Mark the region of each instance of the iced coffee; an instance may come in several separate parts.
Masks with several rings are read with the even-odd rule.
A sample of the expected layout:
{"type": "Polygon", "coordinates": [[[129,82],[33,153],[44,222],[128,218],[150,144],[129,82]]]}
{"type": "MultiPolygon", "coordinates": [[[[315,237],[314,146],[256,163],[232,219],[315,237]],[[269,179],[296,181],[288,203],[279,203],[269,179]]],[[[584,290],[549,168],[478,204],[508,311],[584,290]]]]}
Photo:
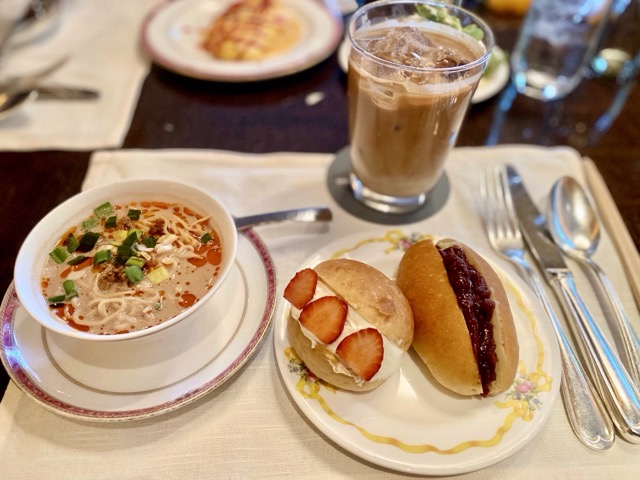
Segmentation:
{"type": "Polygon", "coordinates": [[[429,192],[441,176],[446,158],[455,141],[470,100],[484,69],[492,39],[491,31],[481,32],[481,40],[477,39],[479,29],[486,28],[482,22],[459,8],[421,2],[391,1],[372,4],[355,13],[350,27],[351,49],[348,72],[351,183],[355,196],[374,209],[392,213],[404,213],[417,209],[426,201],[429,192]],[[417,6],[437,9],[438,18],[458,19],[453,26],[430,19],[417,6]],[[473,22],[475,38],[464,31],[460,16],[467,22],[473,22]],[[357,22],[357,15],[367,15],[366,21],[357,22]]]}

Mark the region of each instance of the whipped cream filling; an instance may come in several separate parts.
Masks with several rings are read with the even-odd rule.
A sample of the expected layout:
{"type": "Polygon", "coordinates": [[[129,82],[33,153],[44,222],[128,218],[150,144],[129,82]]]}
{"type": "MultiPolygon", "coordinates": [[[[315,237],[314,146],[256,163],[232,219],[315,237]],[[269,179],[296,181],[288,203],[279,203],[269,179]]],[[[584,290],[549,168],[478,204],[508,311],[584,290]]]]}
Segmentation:
{"type": "MultiPolygon", "coordinates": [[[[357,385],[362,386],[366,381],[357,375],[342,363],[336,353],[338,346],[343,339],[356,331],[368,328],[375,328],[381,334],[383,341],[383,358],[380,370],[368,381],[373,382],[382,379],[386,379],[399,369],[405,352],[398,345],[388,338],[349,304],[346,321],[341,335],[331,344],[324,344],[311,332],[298,322],[301,311],[291,304],[291,315],[299,324],[303,333],[311,342],[312,348],[316,348],[318,344],[325,346],[333,355],[325,355],[334,372],[352,377],[357,385]]],[[[318,277],[316,290],[311,301],[327,296],[340,296],[318,277]]]]}

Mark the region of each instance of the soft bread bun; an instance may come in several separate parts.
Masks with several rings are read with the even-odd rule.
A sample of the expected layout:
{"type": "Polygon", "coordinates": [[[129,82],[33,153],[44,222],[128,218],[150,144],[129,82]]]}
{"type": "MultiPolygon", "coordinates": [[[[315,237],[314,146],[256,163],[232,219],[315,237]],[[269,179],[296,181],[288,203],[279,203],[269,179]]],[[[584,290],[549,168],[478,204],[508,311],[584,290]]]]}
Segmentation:
{"type": "MultiPolygon", "coordinates": [[[[409,301],[414,315],[415,327],[413,346],[420,357],[426,364],[436,380],[445,387],[461,395],[483,395],[483,388],[480,372],[465,319],[449,279],[443,260],[432,240],[423,240],[412,245],[404,254],[397,273],[397,283],[409,301]]],[[[490,298],[496,304],[491,320],[497,360],[495,367],[495,380],[488,385],[485,395],[494,395],[509,389],[515,377],[519,358],[519,349],[516,332],[506,292],[497,274],[485,260],[468,246],[451,239],[438,241],[437,247],[443,249],[455,245],[463,249],[468,263],[476,270],[485,281],[491,292],[490,298]]]]}
{"type": "MultiPolygon", "coordinates": [[[[351,259],[333,259],[320,263],[314,267],[319,282],[324,282],[337,296],[345,301],[349,308],[357,312],[390,343],[403,354],[411,347],[413,336],[413,316],[409,303],[395,283],[378,270],[366,264],[351,259]]],[[[393,371],[386,368],[367,381],[358,382],[346,367],[335,369],[333,365],[344,363],[328,346],[318,342],[312,342],[304,333],[298,320],[290,314],[287,327],[290,342],[300,358],[313,374],[330,384],[349,391],[365,391],[375,389],[400,367],[400,362],[393,371]]],[[[390,362],[392,352],[384,351],[385,355],[390,354],[390,362]]]]}
{"type": "Polygon", "coordinates": [[[289,315],[287,327],[290,342],[297,354],[307,367],[315,376],[336,387],[350,391],[366,391],[375,389],[387,379],[370,380],[359,386],[355,381],[353,377],[340,373],[334,371],[330,361],[338,362],[337,356],[327,349],[325,346],[316,344],[314,348],[310,339],[305,336],[298,321],[289,315]]]}
{"type": "Polygon", "coordinates": [[[371,266],[357,261],[345,259],[333,259],[318,264],[314,269],[320,278],[384,335],[405,351],[409,349],[413,340],[414,325],[412,313],[407,300],[396,284],[378,270],[371,266]]]}

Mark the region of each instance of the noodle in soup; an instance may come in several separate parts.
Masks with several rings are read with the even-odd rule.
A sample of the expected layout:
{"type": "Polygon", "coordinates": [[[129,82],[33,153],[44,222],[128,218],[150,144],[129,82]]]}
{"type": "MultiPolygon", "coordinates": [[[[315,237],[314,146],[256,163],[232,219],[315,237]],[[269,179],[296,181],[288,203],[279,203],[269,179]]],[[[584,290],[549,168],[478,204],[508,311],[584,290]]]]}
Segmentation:
{"type": "Polygon", "coordinates": [[[145,201],[112,206],[109,202],[99,206],[80,224],[72,227],[63,234],[50,253],[42,272],[42,292],[54,314],[75,328],[91,333],[109,335],[132,332],[151,327],[174,317],[198,301],[212,286],[218,277],[223,251],[219,235],[208,218],[181,204],[145,201]]]}

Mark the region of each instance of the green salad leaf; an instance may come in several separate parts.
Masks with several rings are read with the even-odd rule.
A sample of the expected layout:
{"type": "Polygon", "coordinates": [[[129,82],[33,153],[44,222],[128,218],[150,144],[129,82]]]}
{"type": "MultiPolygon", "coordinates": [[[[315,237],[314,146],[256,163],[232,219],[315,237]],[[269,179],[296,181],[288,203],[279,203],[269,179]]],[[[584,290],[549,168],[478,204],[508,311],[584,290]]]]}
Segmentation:
{"type": "Polygon", "coordinates": [[[491,53],[487,62],[487,65],[483,73],[483,77],[489,77],[495,73],[495,72],[501,64],[507,61],[507,54],[503,50],[494,48],[491,53]]]}
{"type": "Polygon", "coordinates": [[[421,4],[416,6],[416,10],[418,14],[429,20],[449,26],[455,29],[466,33],[478,41],[482,40],[484,36],[483,31],[475,24],[470,24],[463,27],[461,24],[460,19],[448,13],[447,9],[443,7],[431,5],[425,5],[421,4]]]}

